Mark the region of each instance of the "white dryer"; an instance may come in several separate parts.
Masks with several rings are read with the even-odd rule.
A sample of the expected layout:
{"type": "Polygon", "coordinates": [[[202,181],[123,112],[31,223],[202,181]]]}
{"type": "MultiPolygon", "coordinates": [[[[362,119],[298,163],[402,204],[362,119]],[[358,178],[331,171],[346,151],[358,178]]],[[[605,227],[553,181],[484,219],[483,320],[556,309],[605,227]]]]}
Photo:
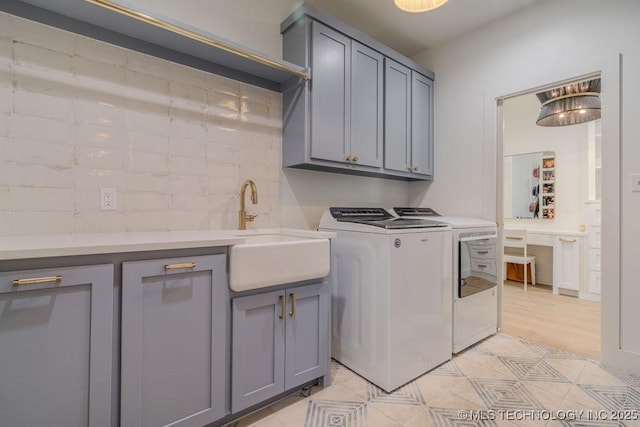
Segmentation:
{"type": "Polygon", "coordinates": [[[322,217],[319,229],[334,231],[338,236],[331,241],[331,271],[329,277],[332,293],[332,357],[386,391],[390,392],[450,359],[452,342],[451,305],[452,244],[451,229],[444,224],[428,220],[395,218],[383,208],[330,208],[322,217]]]}
{"type": "Polygon", "coordinates": [[[411,219],[427,219],[444,223],[452,227],[452,282],[453,304],[453,354],[458,352],[497,332],[497,315],[498,311],[497,298],[497,230],[497,223],[475,218],[441,216],[431,208],[418,208],[396,207],[391,210],[397,217],[411,219]]]}

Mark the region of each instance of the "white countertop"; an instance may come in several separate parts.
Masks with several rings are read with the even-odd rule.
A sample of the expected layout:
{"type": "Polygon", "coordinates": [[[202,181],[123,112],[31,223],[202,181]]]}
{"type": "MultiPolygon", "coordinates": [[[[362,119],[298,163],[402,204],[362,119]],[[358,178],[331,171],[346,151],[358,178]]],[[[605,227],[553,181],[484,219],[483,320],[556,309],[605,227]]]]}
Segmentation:
{"type": "Polygon", "coordinates": [[[107,233],[83,234],[17,236],[0,237],[0,260],[7,260],[64,256],[87,255],[111,253],[133,252],[155,250],[180,249],[229,246],[244,243],[243,235],[269,234],[278,233],[314,238],[330,238],[335,237],[334,233],[321,232],[309,230],[287,229],[277,229],[239,230],[212,230],[157,232],[107,233]]]}
{"type": "Polygon", "coordinates": [[[555,230],[531,229],[524,227],[505,227],[505,230],[519,230],[526,229],[528,234],[554,235],[567,236],[586,236],[589,234],[584,231],[577,231],[555,230]]]}

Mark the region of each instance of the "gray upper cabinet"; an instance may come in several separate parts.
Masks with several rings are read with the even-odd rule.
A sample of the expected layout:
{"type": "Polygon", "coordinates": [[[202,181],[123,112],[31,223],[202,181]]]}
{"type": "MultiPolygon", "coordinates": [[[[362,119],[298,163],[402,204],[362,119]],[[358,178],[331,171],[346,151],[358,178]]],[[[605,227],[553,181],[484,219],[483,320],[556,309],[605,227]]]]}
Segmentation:
{"type": "Polygon", "coordinates": [[[93,265],[89,266],[0,273],[0,426],[97,427],[111,427],[111,395],[113,294],[114,280],[112,265],[93,265]]]}
{"type": "Polygon", "coordinates": [[[411,103],[411,164],[413,168],[413,173],[426,176],[432,180],[434,172],[433,107],[433,82],[434,81],[412,70],[411,103]]]}
{"type": "Polygon", "coordinates": [[[386,169],[405,173],[410,171],[411,153],[411,69],[388,59],[385,64],[385,148],[384,165],[386,169]]]}
{"type": "Polygon", "coordinates": [[[424,180],[433,178],[433,74],[396,52],[330,16],[305,4],[281,24],[283,39],[283,59],[311,69],[311,80],[306,82],[294,82],[283,88],[283,166],[406,180],[424,180]]]}
{"type": "Polygon", "coordinates": [[[121,426],[189,426],[200,427],[226,416],[228,405],[225,396],[227,388],[227,346],[229,318],[225,255],[208,255],[184,258],[129,262],[123,262],[122,292],[121,371],[121,426]]]}
{"type": "Polygon", "coordinates": [[[432,123],[433,111],[432,80],[390,59],[386,59],[385,66],[385,156],[384,167],[410,176],[417,175],[429,179],[433,178],[433,128],[432,123]]]}
{"type": "Polygon", "coordinates": [[[310,284],[282,290],[234,298],[232,304],[233,321],[232,344],[232,412],[236,413],[284,392],[321,377],[327,377],[324,384],[328,386],[330,352],[329,343],[329,295],[326,283],[310,284]]]}
{"type": "Polygon", "coordinates": [[[313,68],[313,79],[305,85],[297,85],[285,91],[284,109],[291,119],[285,119],[284,140],[285,149],[283,158],[285,166],[326,169],[335,168],[353,170],[361,167],[365,170],[375,171],[382,166],[383,124],[383,55],[318,22],[305,21],[284,35],[285,47],[284,57],[292,61],[298,60],[313,68]]]}
{"type": "Polygon", "coordinates": [[[351,44],[351,81],[350,120],[350,149],[351,161],[358,165],[381,167],[383,155],[383,89],[384,57],[379,53],[353,40],[351,44]]]}
{"type": "Polygon", "coordinates": [[[351,40],[319,23],[312,23],[312,65],[315,69],[314,78],[311,84],[311,134],[311,157],[315,159],[344,162],[349,155],[350,123],[349,117],[350,113],[351,63],[351,40]]]}

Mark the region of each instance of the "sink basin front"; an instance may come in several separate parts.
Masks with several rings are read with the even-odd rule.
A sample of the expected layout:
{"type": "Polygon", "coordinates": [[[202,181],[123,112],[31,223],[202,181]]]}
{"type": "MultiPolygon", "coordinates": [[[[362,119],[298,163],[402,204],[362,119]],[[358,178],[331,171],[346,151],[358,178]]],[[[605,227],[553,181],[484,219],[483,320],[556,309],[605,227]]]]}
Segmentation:
{"type": "Polygon", "coordinates": [[[321,233],[316,237],[286,233],[273,232],[261,234],[237,234],[245,239],[244,243],[232,246],[230,250],[230,288],[234,291],[239,292],[271,286],[325,277],[329,274],[330,256],[330,247],[329,238],[325,237],[321,233]]]}

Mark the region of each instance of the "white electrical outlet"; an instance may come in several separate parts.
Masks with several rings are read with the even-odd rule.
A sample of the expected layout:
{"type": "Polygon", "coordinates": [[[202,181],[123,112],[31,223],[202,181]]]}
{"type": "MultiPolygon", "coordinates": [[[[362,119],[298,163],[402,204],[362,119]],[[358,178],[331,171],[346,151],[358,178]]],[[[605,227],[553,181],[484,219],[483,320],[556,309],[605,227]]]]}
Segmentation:
{"type": "Polygon", "coordinates": [[[640,174],[635,173],[637,174],[631,174],[632,182],[632,192],[640,192],[640,174]]]}
{"type": "Polygon", "coordinates": [[[113,188],[100,188],[100,210],[117,210],[116,197],[116,190],[113,188]]]}

